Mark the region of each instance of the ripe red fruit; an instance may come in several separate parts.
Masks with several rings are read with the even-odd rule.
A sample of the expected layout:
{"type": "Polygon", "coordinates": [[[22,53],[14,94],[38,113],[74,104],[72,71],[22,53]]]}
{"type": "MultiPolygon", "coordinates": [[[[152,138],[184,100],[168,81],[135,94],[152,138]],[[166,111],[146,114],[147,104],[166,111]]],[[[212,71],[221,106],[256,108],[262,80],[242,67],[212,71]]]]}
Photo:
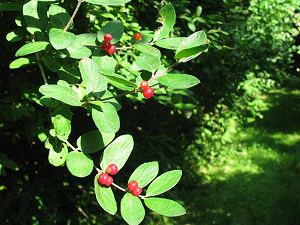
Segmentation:
{"type": "Polygon", "coordinates": [[[106,172],[106,173],[112,175],[116,175],[118,172],[118,168],[116,164],[111,164],[107,167],[106,172]]]}
{"type": "Polygon", "coordinates": [[[137,41],[141,41],[142,39],[142,34],[140,33],[136,33],[135,32],[134,37],[137,41]]]}
{"type": "Polygon", "coordinates": [[[112,41],[113,37],[112,34],[108,34],[110,33],[104,35],[104,42],[108,42],[112,41]]]}
{"type": "Polygon", "coordinates": [[[140,87],[143,89],[147,88],[148,86],[148,82],[144,80],[140,83],[140,87]]]}
{"type": "Polygon", "coordinates": [[[111,186],[111,185],[113,182],[113,178],[110,176],[108,176],[106,184],[106,186],[109,186],[107,187],[111,186]]]}
{"type": "Polygon", "coordinates": [[[132,191],[132,194],[135,196],[139,196],[142,192],[142,188],[138,186],[135,190],[132,191]]]}
{"type": "Polygon", "coordinates": [[[107,51],[108,54],[113,55],[114,54],[116,50],[116,46],[111,44],[109,44],[109,45],[106,51],[107,51]]]}
{"type": "Polygon", "coordinates": [[[143,90],[143,95],[146,99],[150,99],[154,94],[154,89],[150,87],[148,87],[143,90]]]}
{"type": "Polygon", "coordinates": [[[134,191],[137,187],[138,189],[138,185],[137,181],[130,181],[128,184],[128,188],[130,191],[134,191]]]}
{"type": "Polygon", "coordinates": [[[109,174],[103,173],[101,174],[100,175],[98,179],[98,183],[101,185],[103,185],[109,187],[113,182],[113,178],[108,175],[109,174]]]}
{"type": "Polygon", "coordinates": [[[109,46],[111,45],[107,42],[103,42],[101,46],[101,49],[105,51],[107,51],[109,46]]]}

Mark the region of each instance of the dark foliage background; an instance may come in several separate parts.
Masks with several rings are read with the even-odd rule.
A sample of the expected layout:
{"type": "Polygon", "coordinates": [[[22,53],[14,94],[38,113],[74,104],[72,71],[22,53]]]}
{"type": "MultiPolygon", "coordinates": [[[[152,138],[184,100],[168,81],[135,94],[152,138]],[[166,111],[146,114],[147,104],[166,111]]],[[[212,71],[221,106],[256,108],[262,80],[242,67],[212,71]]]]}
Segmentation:
{"type": "MultiPolygon", "coordinates": [[[[211,0],[199,1],[173,0],[178,18],[174,35],[186,36],[195,31],[205,29],[212,44],[209,50],[191,63],[175,68],[180,71],[195,75],[201,80],[201,84],[183,95],[167,93],[145,103],[137,102],[132,99],[122,99],[124,106],[120,112],[122,123],[120,133],[130,132],[135,140],[135,149],[127,166],[116,178],[123,185],[136,166],[146,161],[157,160],[161,163],[161,171],[177,168],[183,169],[183,180],[167,196],[184,204],[188,213],[183,217],[171,219],[148,213],[143,224],[224,224],[243,225],[268,224],[293,225],[300,224],[300,162],[300,126],[299,121],[300,103],[299,78],[300,66],[299,59],[300,3],[296,0],[223,0],[211,0]]],[[[17,14],[0,12],[0,61],[1,65],[0,92],[0,152],[6,154],[10,160],[0,164],[0,224],[124,224],[120,217],[112,217],[102,211],[94,198],[91,178],[79,179],[70,176],[65,168],[54,168],[47,161],[48,153],[39,139],[49,124],[48,112],[34,101],[40,96],[38,89],[42,82],[37,66],[32,66],[12,71],[8,67],[21,43],[10,43],[5,40],[5,35],[15,27],[14,19],[17,14]]],[[[159,9],[166,1],[152,1],[134,0],[123,7],[102,7],[84,4],[76,18],[75,29],[79,32],[96,31],[107,19],[117,18],[123,21],[127,34],[131,35],[141,29],[154,29],[157,25],[156,16],[159,9]]],[[[84,112],[78,111],[72,122],[73,131],[71,140],[75,142],[77,137],[94,126],[90,121],[85,119],[84,112]]],[[[63,3],[71,12],[76,5],[76,1],[67,0],[63,3]]],[[[167,56],[164,60],[170,62],[173,56],[167,56]]]]}

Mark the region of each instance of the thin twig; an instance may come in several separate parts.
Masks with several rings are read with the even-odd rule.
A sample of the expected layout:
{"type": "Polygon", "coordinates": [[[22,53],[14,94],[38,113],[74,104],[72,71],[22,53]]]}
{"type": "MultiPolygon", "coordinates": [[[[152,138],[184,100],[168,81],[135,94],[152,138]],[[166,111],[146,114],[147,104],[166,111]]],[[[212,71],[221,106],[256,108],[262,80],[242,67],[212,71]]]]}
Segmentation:
{"type": "Polygon", "coordinates": [[[120,50],[132,49],[134,47],[132,46],[125,46],[123,47],[119,47],[115,49],[120,50]]]}
{"type": "Polygon", "coordinates": [[[46,85],[48,84],[47,78],[42,64],[41,62],[41,58],[39,54],[37,52],[36,54],[37,62],[42,76],[43,80],[46,85]]]}
{"type": "Polygon", "coordinates": [[[84,211],[81,207],[78,206],[77,208],[78,210],[85,218],[89,218],[89,217],[84,211]]]}
{"type": "Polygon", "coordinates": [[[101,170],[94,165],[93,165],[99,175],[101,172],[103,171],[101,170]]]}
{"type": "Polygon", "coordinates": [[[161,72],[156,74],[151,75],[153,76],[147,81],[150,82],[157,79],[158,78],[164,75],[165,73],[166,72],[167,72],[173,68],[174,67],[178,65],[179,63],[180,62],[176,62],[161,72]]]}
{"type": "Polygon", "coordinates": [[[125,189],[121,187],[114,183],[112,183],[113,186],[120,190],[124,192],[127,192],[125,189]]]}
{"type": "Polygon", "coordinates": [[[76,7],[72,15],[65,28],[64,27],[64,31],[67,31],[72,22],[76,15],[79,9],[81,4],[83,1],[84,0],[78,0],[77,6],[76,7]]]}
{"type": "Polygon", "coordinates": [[[79,149],[74,147],[73,145],[66,140],[67,141],[63,141],[74,151],[78,151],[79,149]]]}

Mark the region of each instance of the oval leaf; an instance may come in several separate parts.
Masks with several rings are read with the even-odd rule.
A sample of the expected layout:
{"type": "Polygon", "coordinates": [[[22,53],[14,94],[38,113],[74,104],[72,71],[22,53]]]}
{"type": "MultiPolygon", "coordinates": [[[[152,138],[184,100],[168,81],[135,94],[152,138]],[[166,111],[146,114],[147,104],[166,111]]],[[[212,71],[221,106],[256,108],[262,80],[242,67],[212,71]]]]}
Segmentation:
{"type": "Polygon", "coordinates": [[[161,63],[160,58],[155,56],[144,53],[143,53],[137,58],[136,62],[137,66],[142,69],[153,73],[154,72],[160,67],[161,63]]]}
{"type": "Polygon", "coordinates": [[[103,148],[107,145],[114,139],[115,135],[114,133],[110,133],[100,132],[99,130],[95,130],[86,133],[79,137],[77,141],[77,145],[83,152],[88,153],[93,153],[98,151],[103,148]]]}
{"type": "Polygon", "coordinates": [[[101,103],[100,106],[94,105],[92,107],[92,117],[98,129],[102,132],[112,133],[116,133],[120,128],[120,121],[119,117],[115,108],[111,103],[107,102],[108,103],[101,103]]]}
{"type": "Polygon", "coordinates": [[[68,149],[66,145],[64,144],[63,144],[59,146],[61,146],[63,147],[54,149],[56,148],[51,147],[49,151],[48,158],[49,163],[56,167],[63,165],[65,163],[68,153],[68,149]]]}
{"type": "Polygon", "coordinates": [[[92,53],[90,49],[82,45],[73,43],[72,45],[67,48],[68,51],[71,58],[78,59],[80,59],[91,56],[92,53]]]}
{"type": "Polygon", "coordinates": [[[91,92],[100,92],[106,90],[107,86],[107,82],[104,76],[98,73],[97,68],[98,68],[97,65],[92,59],[88,58],[84,58],[80,61],[79,66],[80,72],[83,80],[86,86],[86,92],[87,94],[91,92]]]}
{"type": "Polygon", "coordinates": [[[47,16],[47,7],[45,3],[35,0],[28,0],[23,6],[23,17],[27,25],[27,29],[32,35],[36,32],[41,32],[44,28],[46,25],[48,21],[47,16]]]}
{"type": "Polygon", "coordinates": [[[19,58],[10,63],[9,68],[11,69],[15,69],[26,66],[33,64],[32,60],[31,60],[28,58],[19,58]]]}
{"type": "Polygon", "coordinates": [[[186,89],[194,86],[200,83],[199,79],[191,75],[185,74],[167,74],[165,75],[160,77],[156,80],[161,84],[164,85],[170,88],[177,89],[186,89]]]}
{"type": "Polygon", "coordinates": [[[145,201],[144,200],[146,206],[150,209],[156,212],[161,215],[169,217],[173,217],[180,216],[186,214],[186,210],[180,204],[175,201],[167,199],[161,198],[146,198],[145,201]]]}
{"type": "Polygon", "coordinates": [[[169,38],[165,39],[155,42],[155,45],[159,46],[159,47],[171,50],[176,50],[181,43],[183,41],[187,38],[183,37],[177,37],[175,38],[169,38]]]}
{"type": "Polygon", "coordinates": [[[94,165],[93,161],[90,156],[84,154],[84,153],[76,151],[74,151],[69,153],[66,160],[66,164],[68,169],[73,176],[80,177],[80,178],[85,177],[92,173],[93,169],[93,165],[94,165]]]}
{"type": "Polygon", "coordinates": [[[49,9],[48,12],[48,16],[52,24],[52,27],[61,28],[63,29],[67,24],[71,17],[70,16],[65,9],[57,5],[53,4],[52,4],[49,9]]]}
{"type": "Polygon", "coordinates": [[[97,174],[94,179],[94,188],[97,201],[102,208],[107,212],[113,215],[117,212],[117,204],[115,199],[114,194],[111,188],[109,187],[104,187],[100,185],[99,186],[98,180],[99,174],[97,174]]]}
{"type": "Polygon", "coordinates": [[[40,93],[41,93],[46,96],[50,97],[63,102],[72,106],[81,106],[81,102],[80,102],[78,94],[72,89],[68,87],[57,85],[44,85],[39,88],[40,93]]]}
{"type": "Polygon", "coordinates": [[[121,21],[115,20],[111,21],[110,21],[103,27],[101,29],[97,34],[98,41],[101,42],[104,40],[104,35],[108,33],[112,34],[113,38],[114,39],[110,42],[113,44],[117,42],[121,39],[122,36],[124,31],[124,27],[121,21]]]}
{"type": "Polygon", "coordinates": [[[134,196],[130,193],[126,193],[122,199],[121,202],[121,214],[123,219],[130,225],[136,225],[140,224],[143,220],[145,216],[145,210],[141,201],[137,196],[134,196]]]}
{"type": "Polygon", "coordinates": [[[49,39],[52,46],[57,50],[63,49],[67,48],[72,45],[72,44],[76,39],[76,35],[72,33],[62,30],[63,29],[51,28],[49,34],[49,39]]]}
{"type": "Polygon", "coordinates": [[[175,186],[178,182],[180,179],[182,175],[182,171],[180,170],[173,170],[165,173],[156,178],[150,185],[147,190],[146,194],[147,198],[149,196],[155,196],[163,193],[169,190],[175,186]]]}
{"type": "Polygon", "coordinates": [[[19,49],[15,54],[17,57],[26,55],[42,51],[43,50],[47,47],[49,43],[41,41],[42,42],[34,42],[26,44],[19,49]]]}
{"type": "Polygon", "coordinates": [[[169,33],[172,31],[176,21],[176,13],[174,8],[172,4],[171,3],[167,3],[159,12],[159,14],[162,18],[162,26],[158,32],[159,32],[157,39],[158,40],[162,39],[169,36],[169,33]]]}
{"type": "Polygon", "coordinates": [[[130,155],[133,149],[134,143],[132,136],[127,134],[128,135],[124,135],[120,136],[116,139],[110,144],[108,145],[104,151],[102,160],[101,161],[100,165],[103,170],[107,170],[106,169],[111,163],[115,163],[118,167],[119,170],[123,167],[130,155]]]}
{"type": "Polygon", "coordinates": [[[137,181],[140,187],[142,188],[146,186],[157,176],[159,169],[159,167],[158,162],[149,162],[141,165],[137,168],[135,170],[130,177],[128,181],[128,183],[133,180],[137,181]]]}

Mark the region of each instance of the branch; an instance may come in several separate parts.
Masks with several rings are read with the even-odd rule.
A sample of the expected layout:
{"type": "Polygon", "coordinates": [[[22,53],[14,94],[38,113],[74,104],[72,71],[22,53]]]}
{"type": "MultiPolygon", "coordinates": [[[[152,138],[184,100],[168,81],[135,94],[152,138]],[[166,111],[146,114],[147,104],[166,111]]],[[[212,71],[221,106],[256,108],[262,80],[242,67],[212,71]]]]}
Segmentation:
{"type": "Polygon", "coordinates": [[[37,62],[42,76],[43,80],[46,85],[48,84],[47,78],[42,64],[41,61],[40,55],[37,53],[36,54],[37,62]]]}
{"type": "Polygon", "coordinates": [[[155,74],[151,75],[153,76],[147,81],[150,82],[157,79],[158,78],[164,75],[164,73],[169,71],[170,70],[174,67],[178,65],[179,63],[180,62],[176,62],[170,66],[163,71],[159,73],[155,74]]]}
{"type": "Polygon", "coordinates": [[[72,22],[76,15],[79,9],[81,4],[83,1],[84,0],[78,0],[77,6],[76,7],[70,19],[64,29],[64,31],[67,31],[72,22]]]}
{"type": "Polygon", "coordinates": [[[66,140],[67,141],[64,141],[67,145],[69,147],[74,151],[78,151],[79,149],[74,147],[73,145],[66,140]]]}
{"type": "Polygon", "coordinates": [[[114,183],[112,183],[113,186],[120,190],[124,192],[127,192],[125,189],[121,187],[114,183]]]}

